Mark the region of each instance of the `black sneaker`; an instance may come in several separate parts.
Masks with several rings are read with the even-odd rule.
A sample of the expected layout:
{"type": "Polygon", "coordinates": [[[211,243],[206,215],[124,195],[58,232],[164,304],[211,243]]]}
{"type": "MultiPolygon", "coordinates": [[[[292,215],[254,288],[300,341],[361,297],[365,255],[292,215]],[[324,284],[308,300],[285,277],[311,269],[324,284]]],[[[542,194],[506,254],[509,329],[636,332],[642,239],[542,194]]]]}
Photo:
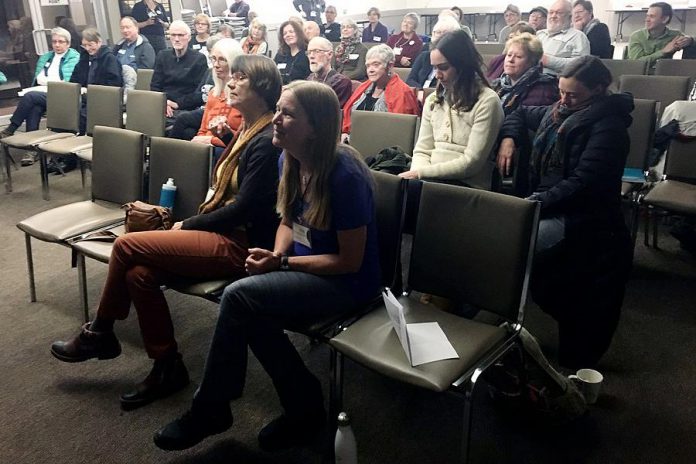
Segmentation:
{"type": "Polygon", "coordinates": [[[35,153],[31,152],[27,152],[23,157],[20,162],[21,166],[30,166],[34,164],[36,160],[35,155],[35,153]]]}
{"type": "Polygon", "coordinates": [[[9,127],[0,132],[0,139],[2,139],[14,135],[15,130],[11,130],[9,127]]]}
{"type": "Polygon", "coordinates": [[[233,423],[233,418],[228,404],[219,403],[215,408],[192,408],[179,418],[171,422],[155,433],[153,440],[158,448],[168,451],[189,449],[209,436],[221,433],[229,429],[233,423]]]}
{"type": "Polygon", "coordinates": [[[315,442],[325,426],[326,418],[324,414],[316,416],[313,420],[306,419],[302,420],[294,420],[285,415],[281,415],[262,428],[258,435],[258,439],[260,448],[266,451],[276,451],[311,444],[315,442]]]}

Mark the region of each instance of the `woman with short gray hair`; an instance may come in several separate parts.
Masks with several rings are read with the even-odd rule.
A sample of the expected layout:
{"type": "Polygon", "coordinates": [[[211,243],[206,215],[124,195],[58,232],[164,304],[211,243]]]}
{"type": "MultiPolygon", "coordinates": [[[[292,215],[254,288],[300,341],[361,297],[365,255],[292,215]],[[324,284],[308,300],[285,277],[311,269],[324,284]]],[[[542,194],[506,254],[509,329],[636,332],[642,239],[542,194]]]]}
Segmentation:
{"type": "Polygon", "coordinates": [[[341,25],[341,37],[339,45],[335,48],[333,68],[338,72],[353,80],[363,81],[366,77],[365,63],[367,52],[367,47],[360,42],[360,31],[357,24],[351,19],[344,19],[341,25]]]}
{"type": "Polygon", "coordinates": [[[403,18],[401,24],[401,32],[390,36],[386,43],[394,50],[395,60],[395,66],[409,68],[412,64],[423,48],[423,42],[416,32],[419,22],[419,16],[415,13],[407,13],[403,18]]]}
{"type": "Polygon", "coordinates": [[[431,40],[429,49],[423,50],[418,56],[413,64],[411,71],[406,81],[409,86],[420,88],[436,87],[437,83],[435,76],[435,72],[431,64],[430,57],[430,52],[436,45],[439,40],[447,33],[459,30],[461,27],[457,20],[451,16],[447,16],[441,15],[432,30],[431,40]]]}
{"type": "MultiPolygon", "coordinates": [[[[419,115],[420,107],[413,90],[404,83],[396,73],[391,73],[394,65],[394,51],[384,43],[373,47],[367,52],[366,63],[368,80],[359,86],[344,105],[343,112],[342,141],[347,141],[351,128],[351,115],[354,110],[385,112],[419,115]]],[[[363,156],[374,155],[371,153],[362,153],[363,156]]]]}

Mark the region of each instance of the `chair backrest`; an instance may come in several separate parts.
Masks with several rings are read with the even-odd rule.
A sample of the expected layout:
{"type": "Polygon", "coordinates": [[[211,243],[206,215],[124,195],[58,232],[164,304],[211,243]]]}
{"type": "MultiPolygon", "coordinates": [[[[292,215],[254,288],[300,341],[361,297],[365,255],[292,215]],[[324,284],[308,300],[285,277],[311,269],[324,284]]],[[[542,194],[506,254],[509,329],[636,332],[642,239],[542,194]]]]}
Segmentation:
{"type": "Polygon", "coordinates": [[[165,121],[166,95],[160,92],[141,90],[132,90],[128,92],[128,99],[126,105],[126,129],[140,132],[151,137],[161,137],[165,135],[165,121]]]}
{"type": "Polygon", "coordinates": [[[652,99],[660,102],[660,108],[658,112],[658,118],[667,106],[677,100],[686,100],[689,90],[689,77],[683,76],[672,76],[622,75],[620,79],[619,90],[623,92],[629,92],[633,94],[634,98],[645,99],[652,99]]]}
{"type": "Polygon", "coordinates": [[[505,44],[497,43],[493,42],[481,43],[476,42],[474,45],[478,52],[482,55],[486,54],[487,55],[498,55],[502,54],[505,46],[505,44]]]}
{"type": "Polygon", "coordinates": [[[95,85],[89,85],[87,92],[87,119],[86,134],[91,135],[96,125],[121,128],[123,125],[123,115],[122,111],[123,91],[122,87],[95,85]]]}
{"type": "Polygon", "coordinates": [[[81,98],[81,85],[74,83],[59,81],[48,82],[47,99],[47,127],[50,129],[73,132],[75,133],[79,132],[79,125],[81,98]]]}
{"type": "Polygon", "coordinates": [[[641,60],[615,59],[601,59],[602,63],[609,69],[612,75],[614,85],[618,88],[620,77],[623,75],[644,75],[646,72],[647,62],[641,60]]]}
{"type": "Polygon", "coordinates": [[[665,166],[665,174],[668,178],[688,181],[696,184],[696,142],[686,142],[676,139],[672,139],[667,152],[665,166]]]}
{"type": "Polygon", "coordinates": [[[406,180],[394,175],[377,171],[371,171],[375,182],[376,192],[376,211],[378,235],[378,242],[383,285],[392,288],[395,292],[399,292],[401,281],[400,276],[401,238],[405,214],[406,198],[406,180]]]}
{"type": "Polygon", "coordinates": [[[92,199],[121,204],[137,200],[142,198],[145,143],[145,137],[141,133],[124,129],[101,126],[95,126],[93,135],[92,158],[92,199]]]}
{"type": "Polygon", "coordinates": [[[143,90],[150,91],[150,85],[154,71],[153,69],[137,69],[137,78],[135,88],[135,90],[143,90]]]}
{"type": "Polygon", "coordinates": [[[402,81],[406,82],[411,70],[411,68],[401,68],[393,67],[392,70],[394,72],[400,77],[402,81]]]}
{"type": "Polygon", "coordinates": [[[655,100],[634,99],[634,109],[631,114],[633,121],[628,130],[630,141],[630,148],[626,162],[626,168],[637,168],[643,170],[647,170],[648,158],[652,148],[656,123],[656,119],[657,105],[655,100]]]}
{"type": "Polygon", "coordinates": [[[688,76],[690,79],[690,86],[693,85],[696,74],[696,60],[686,59],[677,60],[675,59],[661,59],[657,61],[655,69],[655,75],[664,76],[688,76]]]}
{"type": "Polygon", "coordinates": [[[159,137],[155,137],[150,140],[150,166],[149,189],[149,202],[155,204],[159,203],[161,187],[169,178],[173,178],[177,188],[173,212],[175,220],[182,220],[197,214],[199,205],[203,202],[210,184],[209,177],[212,148],[207,145],[181,140],[159,137]]]}
{"type": "Polygon", "coordinates": [[[538,223],[539,207],[538,203],[492,192],[449,185],[425,182],[422,189],[409,271],[409,288],[467,303],[502,316],[509,320],[521,322],[522,318],[535,244],[538,223]]]}
{"type": "Polygon", "coordinates": [[[408,155],[412,154],[415,143],[415,136],[418,117],[413,115],[355,110],[351,115],[351,126],[350,144],[359,151],[363,158],[378,154],[382,149],[392,146],[399,145],[408,155]]]}
{"type": "Polygon", "coordinates": [[[490,62],[499,55],[489,54],[481,54],[485,72],[490,71],[489,66],[490,62]]]}

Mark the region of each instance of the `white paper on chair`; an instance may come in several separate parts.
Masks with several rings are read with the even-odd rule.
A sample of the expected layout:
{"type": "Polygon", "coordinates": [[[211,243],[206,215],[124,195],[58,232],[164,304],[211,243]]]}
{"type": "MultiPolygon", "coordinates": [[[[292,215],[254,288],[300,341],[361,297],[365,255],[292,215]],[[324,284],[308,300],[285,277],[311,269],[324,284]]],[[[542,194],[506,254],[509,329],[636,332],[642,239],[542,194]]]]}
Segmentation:
{"type": "Polygon", "coordinates": [[[23,96],[27,93],[33,91],[47,93],[47,86],[32,86],[34,87],[30,87],[22,89],[18,92],[18,96],[22,97],[23,96]]]}
{"type": "Polygon", "coordinates": [[[387,287],[382,296],[390,319],[408,359],[412,367],[440,360],[458,358],[458,355],[437,322],[416,323],[406,324],[404,309],[387,287]]]}

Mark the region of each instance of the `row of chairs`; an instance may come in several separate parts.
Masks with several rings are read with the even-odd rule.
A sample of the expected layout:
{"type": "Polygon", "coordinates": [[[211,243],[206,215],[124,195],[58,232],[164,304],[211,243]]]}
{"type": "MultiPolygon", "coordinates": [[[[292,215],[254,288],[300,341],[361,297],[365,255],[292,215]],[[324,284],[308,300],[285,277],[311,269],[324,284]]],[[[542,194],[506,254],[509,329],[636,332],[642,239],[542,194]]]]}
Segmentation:
{"type": "MultiPolygon", "coordinates": [[[[538,221],[539,204],[494,193],[454,186],[426,183],[422,190],[419,213],[413,243],[407,289],[439,295],[464,302],[497,315],[510,325],[492,324],[465,319],[422,303],[399,290],[401,243],[407,193],[406,180],[375,171],[377,217],[383,285],[392,287],[408,311],[409,322],[435,321],[439,323],[460,357],[412,368],[390,326],[381,298],[347,313],[306,324],[299,323],[289,329],[328,343],[331,347],[331,372],[330,413],[333,418],[342,405],[343,358],[347,357],[366,367],[403,382],[438,392],[452,391],[461,394],[465,401],[463,440],[464,457],[468,454],[469,432],[472,416],[472,392],[482,372],[516,346],[524,318],[524,309],[538,221]],[[466,235],[466,244],[460,241],[466,235]]],[[[30,245],[31,237],[71,247],[77,258],[79,285],[85,320],[89,319],[86,295],[85,257],[108,263],[112,243],[78,240],[87,230],[114,229],[123,216],[117,205],[133,200],[142,189],[142,166],[145,141],[142,134],[122,129],[97,126],[94,133],[93,200],[64,206],[38,214],[17,225],[26,234],[32,302],[35,298],[30,245]]],[[[152,138],[150,152],[150,197],[156,197],[159,185],[166,177],[179,176],[174,217],[180,219],[193,213],[207,190],[210,153],[203,145],[162,138],[152,138]]],[[[205,282],[187,279],[169,283],[170,288],[217,302],[229,280],[205,282]]]]}
{"type": "MultiPolygon", "coordinates": [[[[10,153],[10,148],[34,151],[38,152],[41,169],[42,191],[44,200],[50,200],[47,166],[48,157],[74,154],[89,163],[92,155],[93,131],[96,126],[122,127],[142,133],[148,136],[163,136],[165,129],[165,117],[166,97],[164,93],[141,90],[130,90],[125,119],[122,110],[122,88],[107,86],[89,85],[87,91],[87,116],[86,135],[78,137],[81,99],[81,89],[79,84],[64,82],[49,82],[47,98],[47,129],[16,134],[1,141],[4,152],[2,159],[5,166],[6,190],[9,194],[12,190],[11,165],[14,161],[10,153]]],[[[83,177],[84,186],[84,164],[81,164],[83,177]]]]}

